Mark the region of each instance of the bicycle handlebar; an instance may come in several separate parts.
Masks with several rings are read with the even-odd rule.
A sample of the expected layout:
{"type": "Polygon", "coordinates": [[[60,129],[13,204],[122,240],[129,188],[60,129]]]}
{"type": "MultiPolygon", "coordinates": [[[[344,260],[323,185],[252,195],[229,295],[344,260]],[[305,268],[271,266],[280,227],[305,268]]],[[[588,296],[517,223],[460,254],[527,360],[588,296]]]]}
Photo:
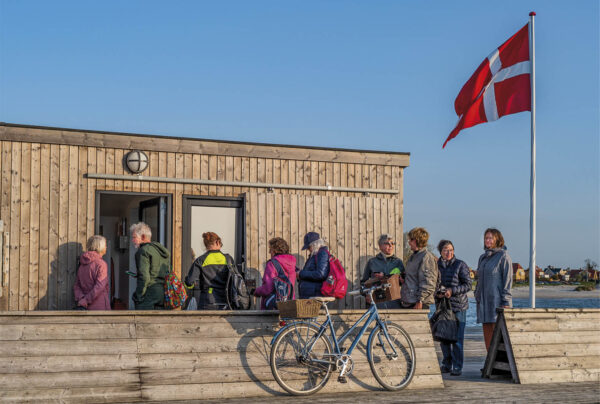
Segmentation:
{"type": "Polygon", "coordinates": [[[364,295],[372,293],[373,291],[382,289],[384,290],[389,288],[392,286],[388,283],[383,283],[385,284],[377,285],[368,288],[364,287],[359,288],[361,289],[351,291],[346,294],[350,295],[364,295]]]}

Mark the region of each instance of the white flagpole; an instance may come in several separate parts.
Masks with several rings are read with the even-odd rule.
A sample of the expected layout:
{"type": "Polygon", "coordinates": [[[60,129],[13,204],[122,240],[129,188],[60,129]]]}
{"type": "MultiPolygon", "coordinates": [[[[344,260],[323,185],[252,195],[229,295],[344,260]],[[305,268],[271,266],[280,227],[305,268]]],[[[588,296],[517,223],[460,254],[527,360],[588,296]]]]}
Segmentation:
{"type": "Polygon", "coordinates": [[[529,39],[530,47],[529,49],[531,65],[531,162],[530,185],[530,258],[529,262],[530,294],[530,307],[535,309],[535,292],[536,270],[536,179],[535,169],[536,161],[535,128],[535,100],[535,47],[534,24],[534,18],[536,13],[532,11],[529,15],[530,16],[529,29],[529,39]]]}

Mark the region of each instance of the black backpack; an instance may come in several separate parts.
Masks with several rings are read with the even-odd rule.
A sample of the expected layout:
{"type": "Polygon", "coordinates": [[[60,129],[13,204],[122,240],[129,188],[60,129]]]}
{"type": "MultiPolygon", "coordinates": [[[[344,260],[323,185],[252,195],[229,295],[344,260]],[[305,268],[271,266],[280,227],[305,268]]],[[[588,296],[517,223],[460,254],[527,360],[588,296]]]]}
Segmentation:
{"type": "Polygon", "coordinates": [[[265,303],[265,308],[268,310],[277,310],[277,302],[282,302],[292,299],[293,287],[288,277],[287,277],[280,264],[277,260],[273,258],[270,261],[273,265],[277,271],[277,275],[273,279],[274,292],[266,298],[265,303]]]}
{"type": "Polygon", "coordinates": [[[226,258],[228,269],[228,277],[226,289],[226,296],[228,305],[230,310],[249,310],[251,303],[251,298],[244,277],[239,273],[230,256],[226,254],[226,258]]]}

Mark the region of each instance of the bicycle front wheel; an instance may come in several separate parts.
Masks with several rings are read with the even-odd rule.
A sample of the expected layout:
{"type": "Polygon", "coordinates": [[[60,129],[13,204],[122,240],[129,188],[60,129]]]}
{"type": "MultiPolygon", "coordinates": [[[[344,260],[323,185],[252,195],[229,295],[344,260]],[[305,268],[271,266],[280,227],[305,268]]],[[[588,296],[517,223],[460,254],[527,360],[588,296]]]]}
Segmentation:
{"type": "Polygon", "coordinates": [[[318,328],[310,324],[303,323],[288,325],[277,338],[271,347],[270,364],[273,375],[278,384],[291,395],[307,395],[315,393],[327,383],[332,370],[331,355],[332,349],[329,341],[324,335],[318,336],[318,328]]]}
{"type": "Polygon", "coordinates": [[[414,346],[409,336],[403,328],[394,324],[386,324],[388,336],[386,336],[383,329],[379,326],[374,329],[369,337],[368,360],[373,374],[379,383],[387,390],[396,391],[405,388],[410,382],[414,374],[416,362],[414,346]]]}

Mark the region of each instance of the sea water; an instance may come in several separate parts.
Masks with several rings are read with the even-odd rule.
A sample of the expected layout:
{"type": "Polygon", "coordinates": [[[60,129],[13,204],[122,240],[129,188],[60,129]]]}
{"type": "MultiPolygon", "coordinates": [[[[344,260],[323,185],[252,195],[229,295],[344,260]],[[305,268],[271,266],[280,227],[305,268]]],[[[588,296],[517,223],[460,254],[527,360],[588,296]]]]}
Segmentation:
{"type": "MultiPolygon", "coordinates": [[[[550,299],[536,298],[536,308],[600,308],[600,299],[596,298],[554,298],[550,299]]],[[[474,298],[469,298],[469,307],[467,311],[467,322],[466,327],[479,327],[482,325],[476,323],[476,302],[474,298]]],[[[529,307],[529,298],[513,298],[513,308],[525,308],[529,307]]],[[[430,315],[432,315],[435,310],[435,306],[431,306],[430,315]]]]}

